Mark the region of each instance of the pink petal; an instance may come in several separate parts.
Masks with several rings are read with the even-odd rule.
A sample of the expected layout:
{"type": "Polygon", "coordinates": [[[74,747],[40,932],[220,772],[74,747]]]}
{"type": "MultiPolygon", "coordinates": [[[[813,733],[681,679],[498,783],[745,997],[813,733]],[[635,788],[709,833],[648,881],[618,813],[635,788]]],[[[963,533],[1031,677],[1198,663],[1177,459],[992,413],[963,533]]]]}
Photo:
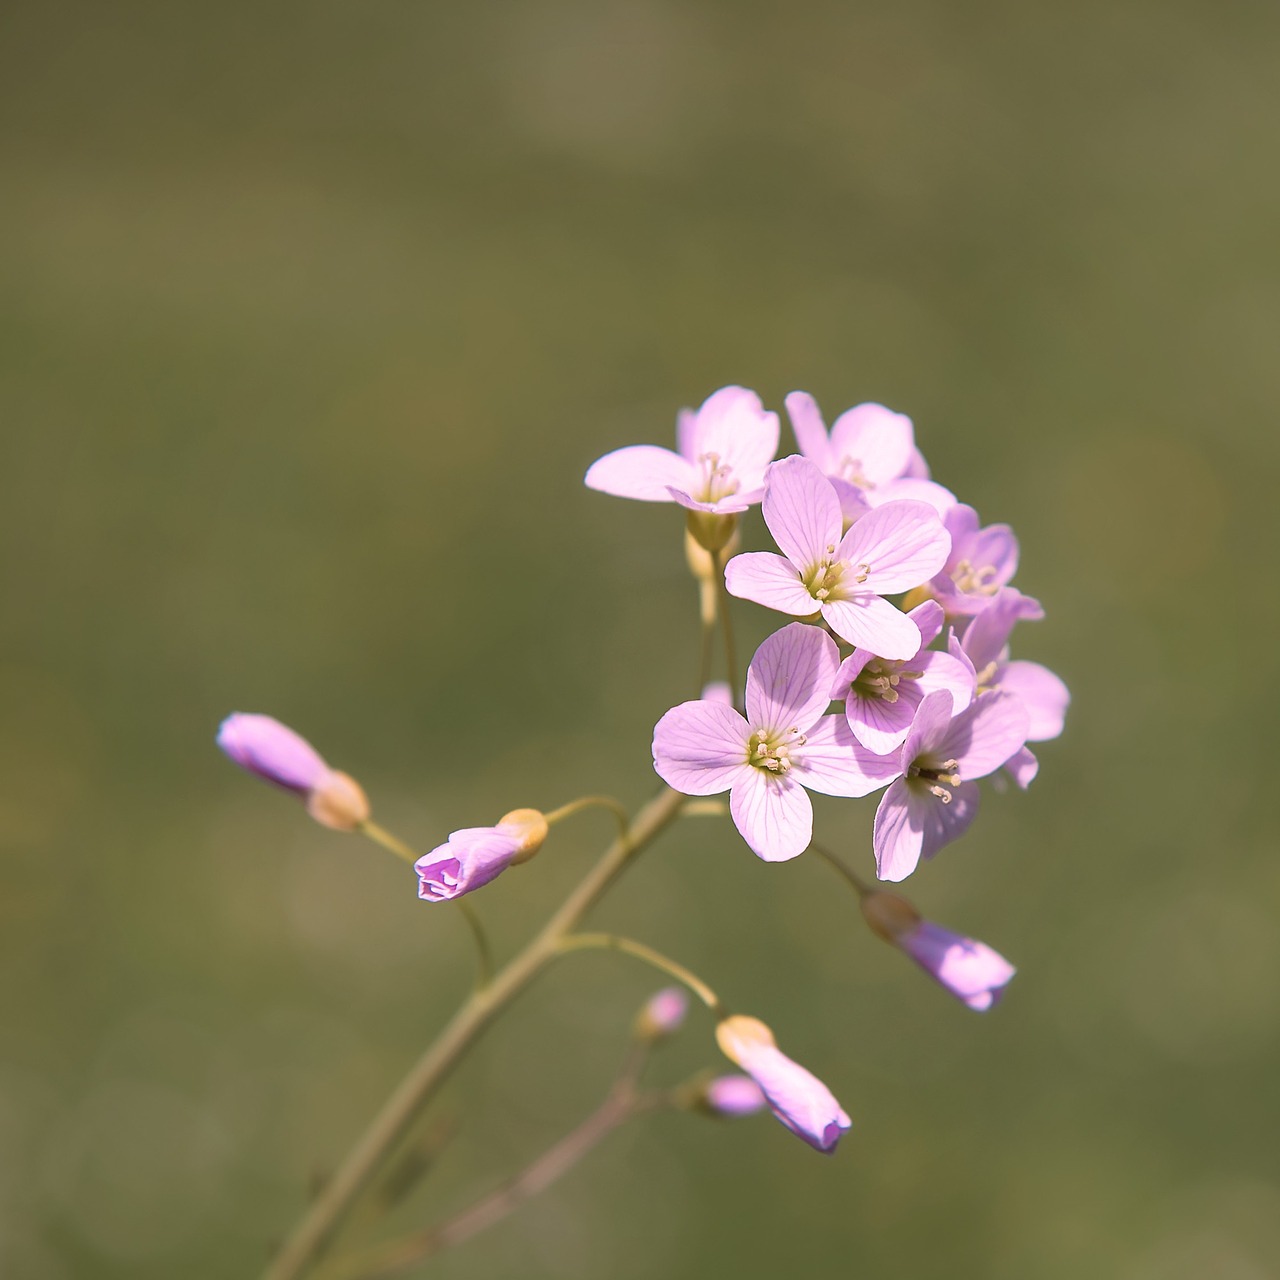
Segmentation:
{"type": "Polygon", "coordinates": [[[688,408],[678,410],[676,427],[677,451],[681,457],[692,463],[697,461],[697,431],[698,415],[696,411],[688,408]]]}
{"type": "Polygon", "coordinates": [[[920,632],[911,619],[885,600],[874,594],[862,594],[846,600],[831,600],[821,603],[821,613],[836,634],[847,642],[886,659],[903,660],[913,657],[919,649],[920,632]]]}
{"type": "Polygon", "coordinates": [[[904,879],[914,871],[920,858],[923,841],[923,827],[912,823],[911,792],[905,779],[900,778],[889,787],[878,806],[873,825],[873,845],[877,866],[877,875],[880,880],[896,882],[904,879]]]}
{"type": "Polygon", "coordinates": [[[1000,677],[1000,690],[1018,698],[1027,710],[1029,718],[1028,741],[1042,741],[1056,738],[1063,731],[1065,714],[1070,701],[1070,694],[1065,684],[1056,674],[1039,664],[1027,661],[1013,661],[1006,665],[1000,677]]]}
{"type": "Polygon", "coordinates": [[[237,765],[282,788],[299,793],[306,793],[320,786],[331,775],[330,767],[309,743],[294,731],[273,717],[251,713],[234,713],[223,719],[216,738],[217,744],[237,765]]]}
{"type": "Polygon", "coordinates": [[[980,801],[980,792],[976,783],[966,781],[951,790],[951,803],[943,803],[918,783],[910,786],[912,794],[914,821],[918,821],[922,828],[922,841],[921,856],[928,861],[946,845],[962,836],[976,816],[980,801]]]}
{"type": "Polygon", "coordinates": [[[738,491],[709,503],[691,496],[686,487],[672,485],[667,487],[668,499],[677,503],[687,509],[715,514],[735,514],[748,510],[751,506],[760,501],[763,495],[763,490],[738,491]]]}
{"type": "Polygon", "coordinates": [[[932,507],[940,517],[957,504],[954,494],[943,486],[926,479],[902,478],[887,483],[865,493],[866,500],[872,506],[879,506],[891,501],[910,500],[923,502],[932,507]]]}
{"type": "Polygon", "coordinates": [[[898,685],[898,700],[892,703],[876,697],[864,696],[851,690],[845,704],[847,723],[857,741],[867,750],[880,756],[893,756],[896,774],[897,751],[904,743],[923,695],[915,681],[905,680],[898,685]]]}
{"type": "Polygon", "coordinates": [[[730,812],[735,825],[746,842],[761,859],[771,862],[788,860],[797,856],[807,848],[812,838],[812,804],[803,786],[789,777],[750,766],[733,781],[730,797],[730,812]]]}
{"type": "Polygon", "coordinates": [[[949,654],[938,651],[927,651],[918,655],[911,663],[912,667],[921,671],[922,675],[915,683],[923,695],[944,689],[951,694],[954,715],[968,707],[974,697],[975,683],[973,672],[968,665],[949,654]]]}
{"type": "Polygon", "coordinates": [[[803,584],[799,572],[790,561],[773,553],[756,552],[737,555],[726,566],[725,578],[726,588],[731,595],[746,599],[783,613],[804,617],[818,612],[818,603],[803,584]]]}
{"type": "Polygon", "coordinates": [[[1029,749],[1024,746],[1006,761],[1002,767],[1014,781],[1019,788],[1026,790],[1038,773],[1039,765],[1038,759],[1029,749]]]}
{"type": "Polygon", "coordinates": [[[784,402],[796,440],[802,454],[825,472],[829,471],[830,457],[827,430],[816,401],[809,393],[795,391],[787,395],[784,402]]]}
{"type": "Polygon", "coordinates": [[[743,772],[757,772],[747,762],[747,744],[750,732],[745,720],[731,707],[713,701],[689,701],[669,710],[655,726],[652,749],[655,771],[674,789],[688,795],[712,795],[728,790],[743,772]]]}
{"type": "Polygon", "coordinates": [[[859,745],[844,717],[837,715],[825,716],[807,732],[805,745],[793,751],[790,777],[796,778],[807,788],[827,795],[858,798],[867,795],[890,782],[900,771],[897,757],[886,758],[859,745]]]}
{"type": "Polygon", "coordinates": [[[913,608],[907,615],[915,622],[921,634],[921,649],[927,648],[939,635],[945,623],[945,611],[935,600],[927,600],[913,608]]]}
{"type": "Polygon", "coordinates": [[[1008,524],[998,524],[985,527],[975,535],[966,548],[967,556],[976,567],[988,566],[996,570],[992,582],[1002,585],[1010,580],[1016,571],[1019,555],[1019,543],[1008,524]]]}
{"type": "Polygon", "coordinates": [[[751,730],[784,730],[794,727],[804,732],[819,719],[831,701],[830,691],[840,660],[836,643],[821,629],[798,622],[789,624],[768,637],[758,648],[748,669],[745,701],[751,730]]]}
{"type": "Polygon", "coordinates": [[[780,432],[779,420],[776,413],[765,411],[757,394],[739,386],[729,386],[712,393],[698,410],[696,426],[689,432],[696,449],[695,458],[707,454],[716,454],[723,465],[730,467],[743,490],[763,487],[765,470],[776,454],[780,432]]]}
{"type": "Polygon", "coordinates": [[[1020,620],[1040,620],[1044,613],[1037,601],[1023,594],[1015,588],[1006,586],[1000,589],[964,628],[961,642],[966,653],[978,670],[1001,659],[1013,628],[1020,620]]]}
{"type": "Polygon", "coordinates": [[[672,451],[655,446],[637,445],[619,449],[605,455],[592,464],[585,477],[585,484],[589,487],[612,495],[652,502],[668,502],[672,500],[668,490],[671,486],[688,492],[698,482],[698,473],[691,464],[672,451]]]}
{"type": "Polygon", "coordinates": [[[938,983],[975,1011],[984,1011],[992,1007],[1003,988],[1017,972],[1007,960],[985,944],[962,936],[929,921],[922,921],[915,929],[898,938],[898,945],[938,983]]]}
{"type": "Polygon", "coordinates": [[[933,750],[939,756],[958,760],[960,777],[967,781],[983,777],[997,769],[1027,741],[1028,713],[1018,698],[1002,693],[987,693],[978,698],[973,704],[954,718],[933,750]]]}
{"type": "Polygon", "coordinates": [[[936,512],[922,502],[895,501],[876,508],[852,526],[839,545],[836,556],[852,565],[866,563],[870,570],[865,584],[866,590],[884,595],[909,590],[928,581],[945,565],[951,544],[950,538],[936,512]]]}
{"type": "Polygon", "coordinates": [[[831,428],[830,453],[835,470],[845,458],[855,462],[872,489],[902,476],[910,462],[914,448],[913,426],[910,419],[876,403],[865,403],[846,411],[837,417],[831,428]]]}
{"type": "Polygon", "coordinates": [[[937,690],[926,695],[921,702],[901,754],[904,769],[922,754],[935,752],[945,737],[952,720],[953,702],[949,690],[937,690]]]}
{"type": "Polygon", "coordinates": [[[843,524],[840,501],[831,483],[814,464],[805,458],[794,455],[770,465],[767,474],[767,489],[762,508],[765,522],[779,547],[798,569],[803,571],[831,555],[841,540],[843,524]]]}

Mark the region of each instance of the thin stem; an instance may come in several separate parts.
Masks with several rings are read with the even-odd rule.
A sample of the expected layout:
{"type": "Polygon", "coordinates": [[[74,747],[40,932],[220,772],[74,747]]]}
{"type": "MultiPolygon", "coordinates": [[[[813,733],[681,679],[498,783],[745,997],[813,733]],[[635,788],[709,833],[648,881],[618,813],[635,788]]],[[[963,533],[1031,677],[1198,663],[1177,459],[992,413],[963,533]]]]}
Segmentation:
{"type": "Polygon", "coordinates": [[[728,557],[727,551],[723,549],[715,555],[716,583],[720,606],[719,613],[725,648],[727,679],[735,705],[738,697],[738,675],[736,654],[727,587],[725,581],[725,568],[728,557]]]}
{"type": "Polygon", "coordinates": [[[857,893],[860,899],[876,892],[875,888],[852,871],[843,861],[827,850],[816,844],[811,843],[808,850],[815,854],[837,872],[857,893]]]}
{"type": "Polygon", "coordinates": [[[616,1129],[635,1115],[670,1103],[665,1093],[636,1094],[633,1079],[625,1076],[618,1080],[601,1105],[572,1131],[493,1191],[443,1223],[384,1244],[336,1272],[334,1280],[382,1280],[466,1240],[500,1220],[554,1183],[616,1129]]]}
{"type": "Polygon", "coordinates": [[[491,984],[469,996],[400,1084],[315,1199],[265,1273],[264,1280],[297,1280],[311,1269],[372,1179],[458,1062],[486,1030],[498,1013],[533,981],[557,954],[559,940],[573,929],[636,855],[677,816],[684,796],[666,788],[639,812],[626,838],[616,839],[538,934],[496,974],[491,984]]]}
{"type": "Polygon", "coordinates": [[[690,970],[644,944],[623,936],[605,933],[568,934],[559,941],[558,950],[562,953],[586,949],[603,949],[619,951],[639,959],[676,979],[690,988],[707,1007],[718,1016],[723,1016],[723,1005],[714,991],[690,970]]]}
{"type": "Polygon", "coordinates": [[[602,795],[589,795],[570,802],[543,815],[549,826],[553,826],[560,821],[590,807],[598,807],[608,809],[614,816],[618,826],[620,838],[626,840],[630,827],[630,817],[624,806],[614,798],[602,795]]]}
{"type": "Polygon", "coordinates": [[[725,802],[716,800],[696,800],[684,805],[681,811],[681,817],[693,817],[726,816],[729,812],[728,806],[725,802]]]}
{"type": "MultiPolygon", "coordinates": [[[[492,950],[481,921],[473,907],[463,899],[455,899],[456,903],[468,925],[476,945],[478,966],[477,983],[478,988],[484,988],[492,981],[494,969],[492,950]]],[[[356,828],[369,839],[411,864],[416,862],[420,856],[408,844],[370,819],[366,819],[356,828]]]]}
{"type": "MultiPolygon", "coordinates": [[[[705,610],[701,621],[698,679],[695,695],[700,698],[710,679],[715,630],[716,613],[713,608],[708,619],[705,610]]],[[[713,602],[717,596],[713,586],[709,591],[713,602]]],[[[704,584],[700,584],[700,590],[705,590],[704,584]]]]}

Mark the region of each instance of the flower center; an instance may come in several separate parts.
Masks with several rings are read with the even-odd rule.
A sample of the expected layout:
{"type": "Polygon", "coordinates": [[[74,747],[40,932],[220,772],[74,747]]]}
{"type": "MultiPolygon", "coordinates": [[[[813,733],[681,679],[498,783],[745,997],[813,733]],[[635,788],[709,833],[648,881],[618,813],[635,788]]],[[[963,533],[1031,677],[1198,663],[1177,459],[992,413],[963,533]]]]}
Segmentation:
{"type": "Polygon", "coordinates": [[[847,561],[834,559],[835,544],[827,544],[825,556],[809,568],[802,579],[806,588],[814,599],[822,603],[830,599],[841,599],[852,593],[844,585],[846,577],[854,584],[861,584],[867,581],[871,568],[869,564],[863,563],[852,565],[847,561]]]}
{"type": "Polygon", "coordinates": [[[928,756],[920,756],[907,768],[907,779],[919,778],[928,784],[927,790],[945,805],[952,802],[952,789],[960,785],[961,778],[958,772],[958,761],[953,759],[937,762],[928,756]]]}
{"type": "Polygon", "coordinates": [[[994,595],[999,589],[999,584],[992,580],[998,575],[995,566],[988,565],[975,567],[968,558],[959,561],[951,571],[951,578],[962,593],[987,596],[994,595]]]}
{"type": "Polygon", "coordinates": [[[875,484],[867,478],[863,470],[862,460],[843,455],[837,465],[837,476],[863,490],[875,489],[875,484]]]}
{"type": "Polygon", "coordinates": [[[700,454],[697,461],[700,470],[701,490],[697,497],[699,501],[713,503],[738,492],[740,486],[738,480],[733,476],[733,468],[722,462],[719,455],[713,452],[700,454]]]}
{"type": "Polygon", "coordinates": [[[773,731],[761,728],[753,732],[748,742],[748,762],[757,768],[779,775],[786,774],[792,767],[791,751],[803,747],[808,738],[794,726],[781,731],[773,731]]]}
{"type": "Polygon", "coordinates": [[[924,675],[923,671],[903,671],[904,662],[874,658],[865,665],[852,684],[853,691],[862,697],[875,699],[889,703],[896,703],[900,695],[898,689],[900,682],[904,680],[918,680],[924,675]]]}

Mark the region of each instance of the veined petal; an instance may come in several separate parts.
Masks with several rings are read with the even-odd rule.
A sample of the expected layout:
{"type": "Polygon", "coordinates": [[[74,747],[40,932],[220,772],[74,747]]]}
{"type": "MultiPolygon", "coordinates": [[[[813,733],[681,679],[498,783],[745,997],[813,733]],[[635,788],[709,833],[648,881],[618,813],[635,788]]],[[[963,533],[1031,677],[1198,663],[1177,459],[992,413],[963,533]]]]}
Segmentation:
{"type": "Polygon", "coordinates": [[[958,501],[952,492],[936,482],[925,479],[905,477],[887,483],[865,493],[866,500],[872,506],[879,506],[891,501],[906,500],[921,501],[932,507],[941,518],[958,501]]]}
{"type": "Polygon", "coordinates": [[[980,529],[966,548],[970,560],[976,567],[990,567],[995,571],[992,581],[1000,585],[1007,583],[1016,573],[1019,556],[1019,543],[1008,524],[996,524],[980,529]]]}
{"type": "Polygon", "coordinates": [[[668,499],[690,510],[724,515],[740,513],[747,510],[761,499],[762,494],[758,491],[737,492],[718,499],[713,502],[707,502],[693,497],[685,489],[678,486],[668,486],[668,499]]]}
{"type": "Polygon", "coordinates": [[[912,620],[887,601],[874,594],[868,593],[841,600],[829,600],[822,603],[821,612],[833,630],[848,643],[868,650],[880,657],[893,660],[904,660],[913,657],[919,649],[920,632],[912,620]]]}
{"type": "Polygon", "coordinates": [[[696,426],[689,433],[695,444],[695,458],[714,453],[722,464],[731,469],[741,488],[748,489],[762,487],[765,469],[776,455],[780,432],[778,415],[764,409],[758,394],[738,386],[729,386],[712,393],[698,410],[696,426]]]}
{"type": "Polygon", "coordinates": [[[757,772],[747,762],[749,729],[743,717],[731,707],[717,701],[689,701],[676,706],[664,714],[655,727],[652,748],[655,771],[674,789],[688,795],[710,795],[728,790],[741,774],[757,772]]]}
{"type": "Polygon", "coordinates": [[[816,401],[810,394],[795,390],[787,395],[784,402],[800,452],[819,467],[825,474],[829,469],[830,455],[827,429],[816,401]]]}
{"type": "Polygon", "coordinates": [[[794,751],[789,777],[796,778],[804,787],[827,795],[856,798],[867,795],[892,781],[900,772],[896,756],[887,757],[868,750],[858,743],[842,715],[823,716],[808,732],[805,746],[794,751]]]}
{"type": "Polygon", "coordinates": [[[957,759],[960,777],[967,782],[988,775],[1010,758],[1027,741],[1028,713],[1020,700],[1010,694],[993,692],[980,696],[964,711],[955,716],[933,751],[940,757],[957,759]]]}
{"type": "Polygon", "coordinates": [[[953,702],[949,690],[936,690],[926,695],[921,701],[911,728],[902,750],[904,770],[921,754],[938,752],[938,744],[944,741],[952,720],[953,702]]]}
{"type": "Polygon", "coordinates": [[[782,556],[767,552],[753,552],[736,555],[726,565],[725,582],[727,591],[736,597],[747,599],[780,612],[803,617],[817,612],[818,603],[805,587],[795,566],[782,556]]]}
{"type": "Polygon", "coordinates": [[[904,743],[923,695],[915,681],[903,680],[898,684],[896,702],[889,702],[875,696],[865,696],[851,690],[845,704],[847,723],[857,741],[867,750],[879,756],[891,756],[895,766],[895,775],[901,771],[897,766],[898,750],[904,743]]]}
{"type": "Polygon", "coordinates": [[[761,859],[772,862],[788,860],[797,856],[807,848],[812,838],[812,804],[803,786],[789,777],[749,766],[733,783],[730,795],[730,812],[735,825],[746,842],[761,859]]]}
{"type": "Polygon", "coordinates": [[[964,649],[978,671],[1001,659],[1013,628],[1021,620],[1041,620],[1043,611],[1038,602],[1012,587],[1006,586],[1000,589],[964,628],[961,640],[964,649]]]}
{"type": "Polygon", "coordinates": [[[872,489],[903,476],[911,459],[914,448],[913,426],[910,418],[875,403],[864,403],[841,413],[833,423],[830,436],[830,454],[837,472],[846,459],[855,466],[867,482],[866,487],[872,489]]]}
{"type": "Polygon", "coordinates": [[[805,458],[794,455],[770,465],[767,474],[767,490],[761,507],[765,522],[782,552],[803,572],[831,555],[840,542],[843,525],[840,501],[832,485],[815,464],[805,458]]]}
{"type": "Polygon", "coordinates": [[[793,727],[805,732],[823,714],[831,700],[831,686],[840,663],[838,647],[822,629],[797,622],[789,624],[767,638],[756,651],[747,674],[745,702],[750,729],[784,730],[793,727]]]}
{"type": "Polygon", "coordinates": [[[947,653],[935,650],[920,653],[912,662],[913,667],[920,669],[922,673],[916,682],[903,681],[899,687],[900,695],[904,684],[915,683],[923,695],[942,689],[946,690],[952,695],[953,714],[957,714],[969,706],[975,694],[975,681],[973,672],[966,664],[947,653]]]}
{"type": "Polygon", "coordinates": [[[697,472],[691,464],[671,450],[649,445],[638,445],[621,448],[605,455],[592,464],[585,476],[586,486],[616,496],[655,502],[668,502],[672,500],[668,487],[674,487],[684,491],[691,490],[697,483],[697,472]]]}
{"type": "Polygon", "coordinates": [[[1064,728],[1065,713],[1070,701],[1070,694],[1064,682],[1054,673],[1040,664],[1020,660],[1007,663],[1000,677],[1000,690],[1019,699],[1027,710],[1029,719],[1027,741],[1043,741],[1058,737],[1064,728]]]}
{"type": "Polygon", "coordinates": [[[877,866],[877,875],[880,880],[895,882],[903,880],[914,871],[920,858],[923,839],[923,827],[912,824],[911,793],[905,779],[900,778],[891,785],[879,803],[873,824],[873,845],[877,866]]]}
{"type": "Polygon", "coordinates": [[[951,546],[950,537],[934,509],[921,502],[895,501],[875,508],[851,527],[839,544],[835,557],[852,565],[865,564],[870,567],[864,589],[880,594],[890,594],[911,589],[928,581],[945,565],[951,546]]]}
{"type": "Polygon", "coordinates": [[[911,785],[913,812],[917,814],[912,820],[921,822],[922,840],[921,856],[926,860],[930,859],[946,845],[962,836],[977,814],[980,798],[979,788],[975,782],[962,782],[958,787],[951,789],[951,803],[943,803],[919,784],[911,785]]]}
{"type": "Polygon", "coordinates": [[[908,616],[915,622],[921,633],[921,650],[926,649],[939,635],[945,623],[945,611],[935,600],[926,600],[909,611],[908,616]]]}
{"type": "Polygon", "coordinates": [[[1009,775],[1020,789],[1026,790],[1037,775],[1039,767],[1039,760],[1025,745],[1006,761],[1002,767],[1009,775]]]}

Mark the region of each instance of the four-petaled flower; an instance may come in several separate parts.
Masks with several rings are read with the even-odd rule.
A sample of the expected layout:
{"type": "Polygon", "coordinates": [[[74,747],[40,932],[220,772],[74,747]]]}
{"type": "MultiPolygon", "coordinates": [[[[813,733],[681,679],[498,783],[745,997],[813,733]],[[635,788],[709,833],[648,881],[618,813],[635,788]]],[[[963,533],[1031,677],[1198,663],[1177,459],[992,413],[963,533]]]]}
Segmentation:
{"type": "Polygon", "coordinates": [[[920,649],[920,632],[915,623],[881,596],[911,589],[929,580],[946,561],[951,540],[933,508],[918,501],[894,501],[872,510],[844,533],[840,502],[833,485],[811,461],[796,455],[770,465],[762,511],[766,524],[784,554],[748,553],[735,556],[726,567],[726,588],[732,594],[794,616],[807,617],[819,612],[834,632],[849,643],[888,659],[911,659],[920,649]]]}
{"type": "Polygon", "coordinates": [[[589,469],[584,480],[587,486],[612,495],[647,501],[674,502],[692,510],[718,515],[742,512],[762,499],[765,469],[776,454],[780,431],[777,414],[765,410],[757,394],[744,388],[730,385],[713,393],[697,411],[682,410],[677,419],[677,451],[649,445],[626,446],[601,457],[589,469]]]}
{"type": "Polygon", "coordinates": [[[836,644],[821,629],[794,622],[763,641],[749,667],[746,688],[746,717],[721,701],[687,701],[666,712],[655,727],[652,747],[655,770],[674,790],[702,797],[729,790],[731,817],[748,845],[765,861],[781,861],[797,856],[809,846],[812,833],[812,805],[805,788],[834,796],[863,797],[883,782],[865,775],[854,752],[855,741],[842,715],[825,715],[839,658],[836,644]]]}
{"type": "Polygon", "coordinates": [[[928,590],[943,606],[948,617],[962,617],[980,613],[988,607],[993,596],[1013,577],[1018,565],[1019,544],[1007,523],[981,527],[976,510],[964,504],[957,504],[944,513],[943,519],[951,539],[951,549],[944,565],[929,584],[928,590]]]}

